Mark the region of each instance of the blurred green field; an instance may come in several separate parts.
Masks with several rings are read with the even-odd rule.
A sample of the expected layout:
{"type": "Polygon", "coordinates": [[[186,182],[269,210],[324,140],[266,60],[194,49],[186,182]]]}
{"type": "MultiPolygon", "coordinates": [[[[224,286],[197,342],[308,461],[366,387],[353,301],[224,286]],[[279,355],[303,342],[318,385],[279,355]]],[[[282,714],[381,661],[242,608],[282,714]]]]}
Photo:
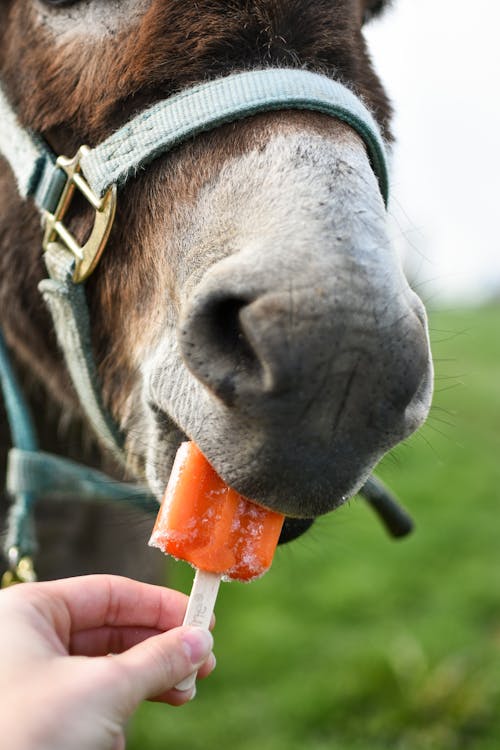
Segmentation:
{"type": "MultiPolygon", "coordinates": [[[[369,509],[358,498],[329,517],[321,518],[304,538],[278,551],[271,572],[255,585],[224,584],[217,604],[216,651],[219,666],[211,677],[200,684],[196,701],[180,709],[145,703],[131,724],[128,750],[211,750],[219,747],[234,750],[412,750],[500,749],[500,521],[498,508],[500,495],[500,306],[483,309],[437,312],[431,316],[433,350],[436,363],[436,396],[426,428],[384,460],[377,473],[397,492],[415,518],[417,530],[407,541],[391,542],[369,509]]],[[[188,592],[192,575],[190,570],[178,563],[171,583],[188,592]]]]}

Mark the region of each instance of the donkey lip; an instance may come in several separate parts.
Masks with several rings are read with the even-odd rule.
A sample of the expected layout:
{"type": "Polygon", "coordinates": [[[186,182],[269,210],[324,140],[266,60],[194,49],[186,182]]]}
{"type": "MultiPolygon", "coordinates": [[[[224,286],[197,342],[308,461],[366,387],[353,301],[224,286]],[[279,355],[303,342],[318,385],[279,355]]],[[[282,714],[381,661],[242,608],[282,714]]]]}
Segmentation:
{"type": "Polygon", "coordinates": [[[311,518],[300,519],[296,518],[286,517],[284,523],[279,539],[278,544],[281,545],[293,541],[301,536],[310,529],[315,519],[311,518]]]}
{"type": "MultiPolygon", "coordinates": [[[[286,544],[295,540],[308,531],[314,522],[315,518],[300,518],[285,516],[283,527],[278,541],[278,545],[286,544]]],[[[164,411],[155,407],[154,412],[161,422],[169,418],[164,411]]],[[[188,441],[189,437],[185,433],[181,433],[181,439],[188,441]]],[[[265,498],[263,503],[254,501],[257,504],[266,509],[265,498]]]]}

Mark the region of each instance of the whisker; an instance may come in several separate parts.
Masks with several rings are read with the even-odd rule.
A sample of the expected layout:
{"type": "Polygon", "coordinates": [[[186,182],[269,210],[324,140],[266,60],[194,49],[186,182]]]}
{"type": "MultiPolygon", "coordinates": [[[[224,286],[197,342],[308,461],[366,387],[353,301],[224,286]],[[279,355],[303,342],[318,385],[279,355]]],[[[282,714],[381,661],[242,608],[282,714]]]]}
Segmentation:
{"type": "Polygon", "coordinates": [[[458,388],[459,387],[461,387],[465,384],[462,382],[458,382],[454,384],[451,384],[442,388],[436,389],[434,391],[436,394],[441,393],[458,388]]]}
{"type": "Polygon", "coordinates": [[[427,423],[427,427],[440,435],[448,440],[453,442],[452,436],[441,430],[434,425],[428,421],[427,423]]]}
{"type": "Polygon", "coordinates": [[[438,417],[431,415],[429,415],[428,419],[428,423],[437,422],[444,425],[448,426],[454,429],[457,429],[457,424],[448,421],[438,417]]]}

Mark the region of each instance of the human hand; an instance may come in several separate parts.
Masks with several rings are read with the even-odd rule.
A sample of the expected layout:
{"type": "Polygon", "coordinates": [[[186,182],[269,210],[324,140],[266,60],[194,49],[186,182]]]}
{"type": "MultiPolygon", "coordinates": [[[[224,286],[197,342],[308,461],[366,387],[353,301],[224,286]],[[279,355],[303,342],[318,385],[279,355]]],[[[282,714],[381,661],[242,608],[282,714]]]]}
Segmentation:
{"type": "Polygon", "coordinates": [[[172,687],[197,669],[199,678],[207,676],[215,666],[212,635],[198,628],[178,627],[182,621],[188,598],[179,592],[115,576],[95,575],[44,583],[21,584],[0,592],[0,693],[0,735],[8,747],[25,750],[120,750],[125,747],[124,724],[141,701],[152,698],[177,706],[184,704],[194,696],[195,689],[180,691],[172,687]]]}

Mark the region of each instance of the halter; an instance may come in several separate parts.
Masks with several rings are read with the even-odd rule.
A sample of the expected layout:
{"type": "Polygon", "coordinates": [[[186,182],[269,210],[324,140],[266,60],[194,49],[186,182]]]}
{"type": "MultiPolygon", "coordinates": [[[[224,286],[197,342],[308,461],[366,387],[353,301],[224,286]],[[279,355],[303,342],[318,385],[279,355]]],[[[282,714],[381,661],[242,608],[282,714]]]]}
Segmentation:
{"type": "MultiPolygon", "coordinates": [[[[146,109],[93,149],[82,146],[74,158],[56,157],[41,136],[22,128],[0,87],[0,151],[12,168],[21,197],[32,200],[41,213],[44,257],[49,277],[40,282],[39,288],[51,313],[58,340],[82,407],[99,439],[120,461],[125,462],[122,433],[104,406],[91,346],[90,321],[83,283],[95,269],[107,243],[113,222],[120,188],[153,160],[200,133],[261,112],[295,109],[319,112],[341,120],[353,128],[363,140],[385,204],[388,199],[388,176],[384,143],[374,118],[360,99],[345,86],[322,75],[304,70],[272,68],[234,74],[191,87],[146,109]],[[94,210],[94,224],[88,240],[81,247],[63,222],[76,191],[82,195],[94,210]]],[[[34,436],[28,410],[16,382],[0,332],[0,376],[15,446],[8,455],[7,489],[15,498],[9,518],[9,528],[5,547],[13,569],[24,556],[32,557],[35,546],[31,517],[35,495],[64,495],[70,493],[79,497],[128,500],[145,507],[155,502],[146,490],[127,484],[113,483],[104,475],[69,461],[38,451],[35,438],[27,441],[19,439],[17,423],[25,424],[24,431],[34,436]]],[[[367,497],[374,507],[387,507],[386,519],[395,517],[392,501],[382,501],[380,483],[372,478],[366,486],[367,497]]]]}

